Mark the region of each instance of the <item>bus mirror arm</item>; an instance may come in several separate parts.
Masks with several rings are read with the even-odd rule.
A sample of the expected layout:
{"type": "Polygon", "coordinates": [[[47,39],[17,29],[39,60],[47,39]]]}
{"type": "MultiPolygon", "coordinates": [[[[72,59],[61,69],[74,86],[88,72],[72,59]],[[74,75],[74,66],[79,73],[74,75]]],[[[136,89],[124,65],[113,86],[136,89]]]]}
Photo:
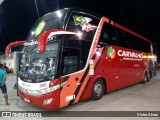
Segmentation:
{"type": "Polygon", "coordinates": [[[19,41],[13,42],[9,44],[8,44],[5,50],[6,57],[10,57],[11,55],[10,56],[11,52],[11,49],[16,46],[20,45],[24,45],[25,41],[26,40],[23,40],[19,41]]]}
{"type": "Polygon", "coordinates": [[[52,37],[55,35],[60,34],[58,35],[63,34],[78,34],[76,32],[63,30],[59,30],[55,29],[57,30],[52,29],[54,30],[48,30],[41,34],[38,39],[38,53],[42,54],[43,53],[46,51],[47,41],[52,37]]]}
{"type": "Polygon", "coordinates": [[[43,53],[47,50],[46,49],[48,38],[51,33],[51,32],[55,32],[57,30],[50,30],[46,31],[39,36],[38,41],[38,53],[42,54],[43,53]]]}
{"type": "Polygon", "coordinates": [[[47,36],[46,32],[45,32],[41,34],[38,39],[38,53],[42,53],[41,54],[45,52],[46,50],[47,41],[48,35],[47,36]]]}

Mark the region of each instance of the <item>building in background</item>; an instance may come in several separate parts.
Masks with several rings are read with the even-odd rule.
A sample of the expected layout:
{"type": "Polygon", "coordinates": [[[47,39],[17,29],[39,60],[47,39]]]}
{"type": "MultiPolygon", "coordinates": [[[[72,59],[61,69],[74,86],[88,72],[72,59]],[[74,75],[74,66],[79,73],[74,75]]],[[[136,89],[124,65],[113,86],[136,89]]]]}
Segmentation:
{"type": "Polygon", "coordinates": [[[3,65],[8,67],[9,69],[10,70],[14,72],[12,73],[17,73],[18,62],[19,60],[18,61],[18,56],[19,52],[12,52],[11,55],[11,57],[7,57],[6,58],[5,53],[1,53],[0,56],[0,64],[4,64],[3,65]]]}

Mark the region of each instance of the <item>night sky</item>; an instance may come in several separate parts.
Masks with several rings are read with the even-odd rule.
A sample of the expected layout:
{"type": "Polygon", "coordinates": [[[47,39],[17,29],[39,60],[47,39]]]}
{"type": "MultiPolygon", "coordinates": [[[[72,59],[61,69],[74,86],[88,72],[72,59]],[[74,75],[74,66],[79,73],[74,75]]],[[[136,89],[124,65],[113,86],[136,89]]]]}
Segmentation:
{"type": "MultiPolygon", "coordinates": [[[[101,14],[130,29],[151,40],[152,41],[157,43],[158,53],[160,53],[160,0],[41,0],[37,0],[38,8],[40,13],[40,17],[49,12],[51,12],[57,10],[58,8],[63,9],[61,8],[75,7],[82,8],[96,12],[101,14]],[[57,5],[57,1],[58,1],[59,5],[57,5]]],[[[11,42],[19,40],[24,40],[27,38],[29,31],[30,30],[32,26],[38,18],[35,5],[34,0],[5,0],[0,6],[0,26],[1,30],[0,37],[0,52],[4,52],[6,45],[11,42]]]]}

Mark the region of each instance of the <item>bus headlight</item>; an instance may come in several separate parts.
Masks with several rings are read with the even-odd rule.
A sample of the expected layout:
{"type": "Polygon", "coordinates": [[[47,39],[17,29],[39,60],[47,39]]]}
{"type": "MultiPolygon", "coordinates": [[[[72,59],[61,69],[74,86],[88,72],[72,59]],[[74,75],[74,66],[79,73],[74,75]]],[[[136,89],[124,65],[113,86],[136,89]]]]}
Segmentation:
{"type": "Polygon", "coordinates": [[[57,85],[43,89],[37,90],[31,90],[25,89],[19,86],[18,87],[20,91],[26,94],[30,95],[37,96],[49,93],[54,91],[60,88],[60,84],[57,85]]]}

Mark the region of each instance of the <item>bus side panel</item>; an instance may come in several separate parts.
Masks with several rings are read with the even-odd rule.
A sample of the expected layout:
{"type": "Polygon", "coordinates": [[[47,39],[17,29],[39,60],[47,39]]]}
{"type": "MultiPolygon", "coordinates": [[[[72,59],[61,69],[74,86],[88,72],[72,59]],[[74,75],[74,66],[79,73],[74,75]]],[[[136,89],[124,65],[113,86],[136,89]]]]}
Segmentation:
{"type": "Polygon", "coordinates": [[[123,59],[123,58],[118,55],[118,51],[120,50],[124,50],[125,49],[115,46],[108,46],[106,49],[106,54],[104,54],[104,58],[103,56],[105,62],[103,62],[107,65],[104,65],[106,74],[105,73],[105,78],[109,78],[107,80],[107,92],[109,92],[125,87],[130,85],[133,84],[132,75],[131,71],[132,67],[130,65],[130,61],[124,60],[123,59]]]}
{"type": "MultiPolygon", "coordinates": [[[[115,51],[115,55],[116,54],[114,59],[112,59],[111,62],[114,62],[114,60],[115,58],[117,63],[118,65],[119,63],[119,68],[117,69],[117,73],[120,73],[116,75],[112,75],[118,79],[118,87],[119,89],[122,88],[132,85],[141,81],[142,79],[142,77],[144,73],[144,67],[142,55],[142,52],[137,51],[128,49],[115,46],[112,46],[115,51]]],[[[117,64],[115,63],[113,63],[115,64],[117,64]]]]}
{"type": "Polygon", "coordinates": [[[109,63],[111,62],[107,62],[106,59],[106,55],[108,47],[107,47],[103,49],[105,50],[101,53],[101,56],[99,60],[96,61],[98,61],[96,65],[95,63],[95,68],[94,75],[92,76],[90,76],[90,81],[89,79],[87,86],[86,84],[86,89],[84,89],[82,98],[80,99],[83,100],[87,99],[91,97],[91,93],[92,91],[93,85],[96,79],[100,79],[98,78],[105,80],[105,84],[106,88],[105,91],[112,91],[118,89],[118,83],[117,79],[114,79],[116,78],[112,76],[115,74],[116,74],[116,69],[118,69],[118,66],[115,70],[115,67],[111,66],[113,65],[109,63]]]}
{"type": "Polygon", "coordinates": [[[118,70],[120,69],[119,62],[116,58],[116,55],[115,58],[111,59],[112,58],[108,57],[107,53],[108,55],[108,50],[110,46],[107,46],[105,49],[105,51],[103,55],[102,60],[100,63],[100,64],[97,69],[101,69],[102,67],[103,71],[102,76],[103,74],[105,81],[106,79],[106,84],[107,84],[106,86],[107,92],[110,92],[115,90],[118,89],[118,81],[117,76],[119,76],[119,74],[118,70]]]}
{"type": "Polygon", "coordinates": [[[100,78],[105,79],[106,85],[106,91],[109,92],[122,88],[135,84],[141,81],[143,77],[145,69],[145,65],[144,65],[146,61],[141,58],[136,59],[136,58],[123,57],[118,55],[118,51],[120,50],[124,51],[128,51],[137,53],[142,54],[139,52],[115,46],[109,46],[107,47],[106,47],[98,64],[96,65],[95,66],[94,76],[90,76],[91,79],[87,85],[85,90],[84,91],[83,96],[81,100],[87,99],[87,98],[91,97],[92,88],[94,83],[96,79],[100,78]],[[116,52],[111,54],[116,54],[111,57],[107,56],[109,48],[110,50],[111,48],[116,52]]]}
{"type": "Polygon", "coordinates": [[[67,106],[73,103],[73,102],[77,96],[77,94],[78,90],[77,90],[80,85],[81,87],[82,82],[81,84],[81,80],[83,76],[85,71],[81,71],[83,72],[72,73],[71,75],[64,76],[66,77],[61,78],[61,85],[62,89],[61,87],[60,98],[60,108],[67,106]]]}
{"type": "Polygon", "coordinates": [[[98,49],[96,53],[93,55],[96,56],[91,59],[93,61],[93,65],[89,64],[88,67],[89,68],[86,76],[84,81],[78,94],[77,93],[77,97],[74,102],[75,103],[76,103],[81,100],[82,100],[84,95],[87,96],[83,99],[86,99],[90,97],[90,93],[92,90],[92,84],[94,83],[95,77],[96,76],[98,75],[100,78],[100,70],[101,72],[100,68],[99,71],[97,68],[99,64],[100,60],[101,62],[102,56],[101,54],[104,52],[104,48],[99,48],[101,49],[98,49]],[[95,75],[89,75],[91,74],[93,69],[94,69],[94,74],[95,75]],[[89,88],[89,92],[85,92],[88,90],[89,88]],[[98,71],[95,72],[95,70],[96,70],[98,71]]]}
{"type": "Polygon", "coordinates": [[[133,61],[132,67],[133,65],[132,70],[133,68],[132,73],[134,73],[132,78],[133,80],[134,85],[135,84],[141,81],[144,74],[145,69],[144,71],[143,59],[142,61],[133,61]]]}

